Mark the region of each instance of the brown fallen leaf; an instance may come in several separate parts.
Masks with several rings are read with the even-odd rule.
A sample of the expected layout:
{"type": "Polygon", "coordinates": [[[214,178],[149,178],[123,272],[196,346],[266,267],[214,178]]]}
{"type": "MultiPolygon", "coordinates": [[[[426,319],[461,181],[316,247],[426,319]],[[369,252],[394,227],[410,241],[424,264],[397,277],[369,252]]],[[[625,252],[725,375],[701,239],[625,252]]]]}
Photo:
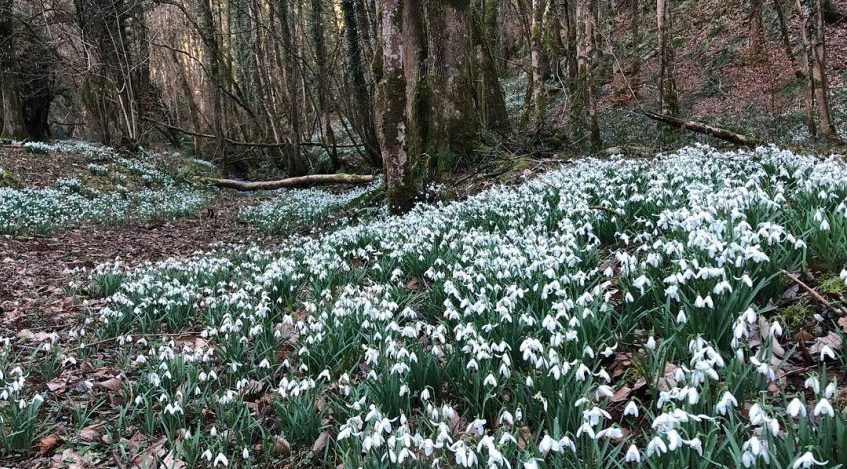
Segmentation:
{"type": "Polygon", "coordinates": [[[623,386],[616,391],[611,398],[611,402],[616,403],[622,402],[628,399],[632,391],[632,389],[626,386],[623,386]]]}
{"type": "Polygon", "coordinates": [[[103,424],[94,424],[86,427],[79,431],[79,436],[80,440],[86,442],[92,442],[96,440],[100,436],[103,424]]]}
{"type": "Polygon", "coordinates": [[[324,431],[325,432],[321,432],[311,448],[311,452],[316,454],[321,453],[326,446],[328,442],[330,435],[328,432],[324,431]]]}
{"type": "Polygon", "coordinates": [[[274,435],[273,440],[274,448],[277,453],[284,456],[290,454],[291,450],[290,443],[283,437],[279,435],[274,435]]]}
{"type": "Polygon", "coordinates": [[[846,316],[838,319],[837,323],[842,329],[842,331],[847,332],[847,316],[846,316]]]}
{"type": "Polygon", "coordinates": [[[521,450],[525,449],[528,442],[532,435],[531,431],[528,426],[524,426],[519,429],[518,442],[518,446],[521,450]]]}
{"type": "Polygon", "coordinates": [[[42,455],[50,453],[61,443],[62,439],[58,434],[54,433],[49,435],[42,437],[38,442],[36,446],[39,454],[43,454],[42,455]]]}
{"type": "Polygon", "coordinates": [[[97,383],[97,385],[114,392],[116,392],[121,388],[122,384],[122,380],[118,377],[114,377],[107,380],[97,383]]]}
{"type": "Polygon", "coordinates": [[[67,380],[60,378],[56,378],[46,383],[48,390],[55,393],[63,392],[67,384],[67,380]]]}

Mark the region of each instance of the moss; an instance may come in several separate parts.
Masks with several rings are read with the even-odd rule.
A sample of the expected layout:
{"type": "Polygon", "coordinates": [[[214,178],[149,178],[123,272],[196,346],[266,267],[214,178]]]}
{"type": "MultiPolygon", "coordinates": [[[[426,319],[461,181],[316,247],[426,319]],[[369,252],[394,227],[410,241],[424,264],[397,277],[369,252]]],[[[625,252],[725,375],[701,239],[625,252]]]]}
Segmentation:
{"type": "Polygon", "coordinates": [[[820,284],[820,290],[822,293],[834,295],[843,295],[847,286],[845,286],[845,282],[838,276],[834,275],[823,280],[820,284]]]}
{"type": "Polygon", "coordinates": [[[786,307],[782,311],[782,316],[789,327],[794,328],[799,326],[812,319],[814,312],[812,308],[804,302],[800,301],[786,307]]]}

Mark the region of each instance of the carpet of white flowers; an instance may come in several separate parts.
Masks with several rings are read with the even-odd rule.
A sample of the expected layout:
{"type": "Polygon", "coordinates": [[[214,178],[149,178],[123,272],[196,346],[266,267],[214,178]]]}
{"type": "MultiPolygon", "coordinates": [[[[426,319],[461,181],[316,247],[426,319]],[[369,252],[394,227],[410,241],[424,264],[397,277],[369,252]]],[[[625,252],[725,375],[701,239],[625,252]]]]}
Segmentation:
{"type": "Polygon", "coordinates": [[[210,199],[209,195],[193,188],[178,187],[171,177],[155,168],[149,155],[144,155],[139,159],[132,159],[121,156],[110,148],[76,141],[49,144],[34,142],[22,145],[28,151],[44,157],[61,158],[61,153],[79,153],[89,161],[87,168],[92,175],[112,175],[115,190],[103,190],[96,187],[90,187],[78,178],[59,179],[52,188],[22,188],[0,187],[0,234],[36,233],[41,234],[57,229],[72,227],[87,222],[106,224],[119,224],[131,218],[146,221],[154,218],[169,219],[199,211],[210,199]],[[123,186],[129,175],[137,177],[146,186],[139,190],[131,190],[123,186]],[[47,156],[56,152],[59,156],[47,156]]]}
{"type": "Polygon", "coordinates": [[[435,465],[442,467],[788,467],[835,466],[847,462],[845,393],[835,378],[843,373],[843,356],[834,339],[844,333],[828,312],[816,315],[820,337],[798,351],[788,323],[774,304],[789,283],[783,274],[816,263],[842,284],[847,276],[847,167],[840,158],[821,160],[771,148],[730,154],[699,146],[649,160],[581,160],[514,188],[495,188],[464,201],[418,208],[403,217],[387,217],[319,235],[297,238],[275,251],[233,247],[130,269],[118,264],[98,267],[90,276],[91,289],[109,297],[66,339],[57,335],[33,350],[8,342],[0,360],[0,449],[24,448],[22,441],[47,431],[36,417],[51,393],[30,381],[39,362],[72,369],[104,343],[115,343],[108,360],[120,373],[109,381],[117,414],[103,424],[112,444],[137,432],[164,440],[169,460],[193,466],[263,466],[288,459],[319,466],[376,467],[435,465]]]}
{"type": "Polygon", "coordinates": [[[255,205],[244,207],[241,211],[241,218],[245,221],[258,227],[263,231],[275,233],[289,233],[318,224],[329,216],[337,212],[359,198],[379,188],[379,182],[347,191],[340,194],[335,194],[317,189],[283,190],[276,191],[275,196],[271,199],[255,205]]]}

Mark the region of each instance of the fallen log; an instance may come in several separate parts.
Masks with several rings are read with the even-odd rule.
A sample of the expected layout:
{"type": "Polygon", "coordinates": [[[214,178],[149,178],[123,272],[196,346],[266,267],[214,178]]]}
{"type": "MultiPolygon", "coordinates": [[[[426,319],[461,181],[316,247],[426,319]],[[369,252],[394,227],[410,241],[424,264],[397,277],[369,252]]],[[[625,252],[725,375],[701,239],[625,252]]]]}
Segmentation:
{"type": "Polygon", "coordinates": [[[742,134],[734,132],[724,128],[712,126],[701,122],[686,120],[666,114],[662,114],[642,109],[643,114],[649,118],[656,120],[675,127],[684,129],[711,136],[737,145],[754,147],[759,144],[758,140],[752,137],[742,134]]]}
{"type": "Polygon", "coordinates": [[[369,175],[345,174],[317,174],[271,181],[246,181],[231,179],[205,178],[208,183],[224,188],[229,188],[241,191],[270,190],[285,188],[300,188],[334,184],[348,184],[353,185],[366,184],[374,181],[377,176],[369,175]]]}

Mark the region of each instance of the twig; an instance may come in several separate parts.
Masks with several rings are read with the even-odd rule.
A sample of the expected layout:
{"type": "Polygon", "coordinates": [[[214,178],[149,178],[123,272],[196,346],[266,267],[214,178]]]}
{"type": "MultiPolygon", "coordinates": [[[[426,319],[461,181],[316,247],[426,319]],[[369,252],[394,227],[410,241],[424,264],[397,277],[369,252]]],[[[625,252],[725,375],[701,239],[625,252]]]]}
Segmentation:
{"type": "Polygon", "coordinates": [[[783,274],[796,283],[805,290],[820,303],[836,313],[843,315],[847,315],[847,309],[837,307],[812,288],[799,279],[797,276],[785,270],[781,270],[783,274]]]}

